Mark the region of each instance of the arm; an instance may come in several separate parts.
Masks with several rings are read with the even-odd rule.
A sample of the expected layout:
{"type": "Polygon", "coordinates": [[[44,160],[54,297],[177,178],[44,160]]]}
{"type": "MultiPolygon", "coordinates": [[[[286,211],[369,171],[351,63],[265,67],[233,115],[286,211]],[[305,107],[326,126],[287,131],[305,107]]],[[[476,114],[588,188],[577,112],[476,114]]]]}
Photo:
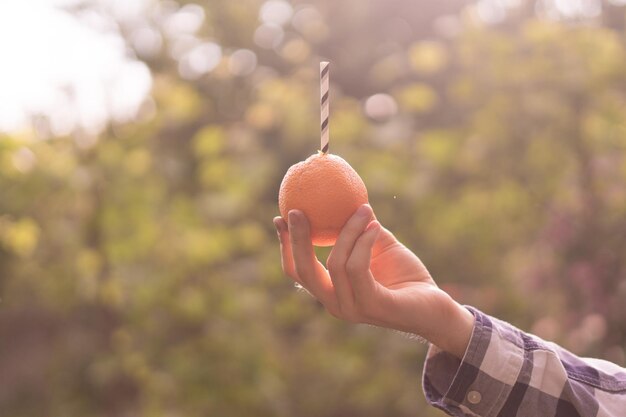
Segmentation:
{"type": "Polygon", "coordinates": [[[554,417],[626,417],[626,370],[612,363],[594,359],[580,358],[555,344],[523,332],[511,325],[470,308],[476,319],[469,345],[461,361],[454,356],[433,346],[429,349],[423,375],[423,389],[429,403],[455,416],[475,415],[479,416],[554,417]]]}
{"type": "Polygon", "coordinates": [[[311,293],[336,317],[353,322],[367,323],[417,334],[429,340],[432,344],[424,367],[423,386],[427,401],[454,416],[505,416],[611,417],[626,416],[626,370],[604,361],[581,359],[554,344],[524,333],[508,324],[456,303],[450,296],[438,288],[421,261],[376,221],[369,206],[362,206],[346,224],[329,256],[326,268],[316,259],[310,239],[307,220],[301,212],[289,212],[289,225],[280,216],[274,219],[281,244],[282,263],[284,272],[311,293]]]}

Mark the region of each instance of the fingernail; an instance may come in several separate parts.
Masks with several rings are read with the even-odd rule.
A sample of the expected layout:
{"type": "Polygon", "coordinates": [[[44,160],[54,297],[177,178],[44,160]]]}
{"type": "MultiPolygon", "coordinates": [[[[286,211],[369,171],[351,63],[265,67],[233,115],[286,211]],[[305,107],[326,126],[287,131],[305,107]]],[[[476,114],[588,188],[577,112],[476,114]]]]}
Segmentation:
{"type": "Polygon", "coordinates": [[[277,218],[273,220],[273,223],[276,229],[277,235],[280,241],[281,238],[281,236],[282,226],[280,220],[277,218]]]}
{"type": "Polygon", "coordinates": [[[292,210],[288,212],[288,221],[289,225],[293,225],[297,223],[297,221],[298,215],[296,210],[292,210]]]}
{"type": "Polygon", "coordinates": [[[371,215],[371,209],[369,205],[367,204],[363,204],[365,205],[360,206],[356,213],[358,216],[363,217],[370,217],[371,215]]]}
{"type": "Polygon", "coordinates": [[[366,232],[371,230],[378,229],[379,229],[380,225],[381,224],[377,221],[375,220],[371,222],[370,222],[366,228],[366,232]]]}

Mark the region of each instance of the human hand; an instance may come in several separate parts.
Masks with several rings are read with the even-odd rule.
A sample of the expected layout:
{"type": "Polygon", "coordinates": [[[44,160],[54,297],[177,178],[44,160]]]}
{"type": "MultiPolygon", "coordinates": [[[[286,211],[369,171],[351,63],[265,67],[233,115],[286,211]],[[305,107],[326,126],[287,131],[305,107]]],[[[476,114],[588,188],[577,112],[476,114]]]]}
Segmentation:
{"type": "Polygon", "coordinates": [[[474,322],[474,316],[438,287],[419,258],[396,239],[394,235],[376,221],[370,205],[362,205],[344,226],[328,258],[326,268],[316,257],[311,241],[308,221],[302,211],[294,210],[289,212],[288,225],[282,217],[274,218],[280,242],[283,271],[324,305],[333,316],[352,322],[366,323],[420,335],[439,347],[461,358],[469,342],[474,322]]]}

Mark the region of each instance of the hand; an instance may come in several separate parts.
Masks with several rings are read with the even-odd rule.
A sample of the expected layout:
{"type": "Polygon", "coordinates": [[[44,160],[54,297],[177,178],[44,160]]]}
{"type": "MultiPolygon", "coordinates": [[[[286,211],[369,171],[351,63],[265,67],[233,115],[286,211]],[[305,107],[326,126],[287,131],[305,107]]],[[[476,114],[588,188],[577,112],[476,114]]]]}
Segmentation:
{"type": "Polygon", "coordinates": [[[367,323],[420,335],[440,348],[462,358],[470,338],[474,321],[474,316],[438,287],[419,258],[397,240],[394,235],[376,221],[370,205],[362,205],[344,226],[327,260],[327,268],[316,258],[311,241],[308,221],[302,212],[295,210],[289,211],[288,224],[280,216],[274,219],[280,241],[283,272],[312,294],[335,317],[353,322],[367,323]]]}

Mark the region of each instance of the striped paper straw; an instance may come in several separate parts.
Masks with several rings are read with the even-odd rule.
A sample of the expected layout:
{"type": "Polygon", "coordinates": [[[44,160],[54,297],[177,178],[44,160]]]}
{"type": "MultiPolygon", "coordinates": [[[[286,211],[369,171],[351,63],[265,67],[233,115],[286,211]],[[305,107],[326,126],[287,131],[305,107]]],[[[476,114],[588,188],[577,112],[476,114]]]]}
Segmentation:
{"type": "Polygon", "coordinates": [[[324,61],[320,63],[320,93],[321,101],[320,99],[321,113],[321,150],[323,153],[327,153],[329,148],[329,125],[328,127],[329,119],[329,62],[324,61]]]}

